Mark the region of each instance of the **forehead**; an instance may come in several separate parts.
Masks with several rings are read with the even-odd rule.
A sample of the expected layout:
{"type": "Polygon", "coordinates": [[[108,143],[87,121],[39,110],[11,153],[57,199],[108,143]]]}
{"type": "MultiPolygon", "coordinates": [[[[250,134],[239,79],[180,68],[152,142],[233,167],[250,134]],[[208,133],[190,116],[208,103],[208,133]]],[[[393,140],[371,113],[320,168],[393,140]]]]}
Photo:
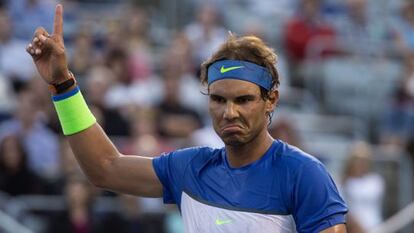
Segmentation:
{"type": "Polygon", "coordinates": [[[246,95],[260,95],[260,90],[259,86],[253,83],[247,81],[234,79],[223,79],[213,82],[209,87],[209,94],[222,96],[228,98],[229,98],[246,95]]]}

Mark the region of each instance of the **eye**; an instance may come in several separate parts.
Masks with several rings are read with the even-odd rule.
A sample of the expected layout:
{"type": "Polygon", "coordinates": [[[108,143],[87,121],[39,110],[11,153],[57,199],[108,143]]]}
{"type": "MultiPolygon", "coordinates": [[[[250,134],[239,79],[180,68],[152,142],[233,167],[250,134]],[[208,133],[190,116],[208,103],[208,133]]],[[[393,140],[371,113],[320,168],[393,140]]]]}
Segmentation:
{"type": "Polygon", "coordinates": [[[210,95],[211,102],[212,101],[218,103],[225,103],[226,101],[226,99],[220,96],[214,95],[210,95]]]}
{"type": "Polygon", "coordinates": [[[253,100],[255,98],[253,98],[249,96],[242,96],[237,98],[236,98],[235,102],[238,104],[245,104],[253,100]]]}

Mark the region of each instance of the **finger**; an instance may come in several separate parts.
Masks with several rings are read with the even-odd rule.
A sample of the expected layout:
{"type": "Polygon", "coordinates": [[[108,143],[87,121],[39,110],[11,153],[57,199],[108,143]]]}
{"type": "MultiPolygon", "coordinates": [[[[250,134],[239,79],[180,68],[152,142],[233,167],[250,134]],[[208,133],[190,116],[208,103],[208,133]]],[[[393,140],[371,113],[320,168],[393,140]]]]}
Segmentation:
{"type": "Polygon", "coordinates": [[[63,6],[60,4],[59,3],[56,7],[54,20],[53,33],[53,34],[57,35],[62,36],[63,26],[63,6]]]}
{"type": "Polygon", "coordinates": [[[33,56],[34,55],[34,51],[32,45],[33,44],[29,44],[26,48],[26,50],[29,54],[33,56]]]}
{"type": "Polygon", "coordinates": [[[36,48],[34,52],[35,52],[35,55],[40,55],[42,52],[42,50],[38,48],[36,48]]]}
{"type": "Polygon", "coordinates": [[[42,43],[43,44],[39,38],[41,34],[42,35],[43,35],[47,37],[49,36],[48,32],[42,27],[38,27],[35,32],[33,37],[32,42],[33,46],[38,47],[42,47],[42,43]]]}
{"type": "MultiPolygon", "coordinates": [[[[26,47],[26,51],[33,57],[37,56],[36,55],[36,48],[35,50],[32,44],[30,44],[26,47]]],[[[38,53],[41,54],[41,53],[42,52],[38,53]]]]}
{"type": "Polygon", "coordinates": [[[48,36],[49,36],[49,34],[43,27],[40,27],[36,28],[36,29],[34,33],[33,38],[38,37],[41,35],[48,36]]]}
{"type": "Polygon", "coordinates": [[[40,47],[42,46],[42,43],[38,37],[34,37],[32,41],[33,45],[40,47]]]}
{"type": "MultiPolygon", "coordinates": [[[[50,50],[49,49],[53,51],[53,53],[60,54],[64,53],[64,47],[59,45],[58,43],[49,36],[50,37],[43,36],[45,35],[41,35],[40,34],[39,39],[42,44],[43,45],[39,48],[46,51],[50,50]]],[[[38,47],[34,46],[35,49],[38,47]]]]}
{"type": "Polygon", "coordinates": [[[40,37],[37,37],[39,41],[37,43],[38,46],[31,45],[34,47],[48,48],[54,47],[54,45],[56,42],[52,40],[50,36],[40,35],[38,36],[40,37]],[[41,46],[42,45],[44,46],[41,46]]]}

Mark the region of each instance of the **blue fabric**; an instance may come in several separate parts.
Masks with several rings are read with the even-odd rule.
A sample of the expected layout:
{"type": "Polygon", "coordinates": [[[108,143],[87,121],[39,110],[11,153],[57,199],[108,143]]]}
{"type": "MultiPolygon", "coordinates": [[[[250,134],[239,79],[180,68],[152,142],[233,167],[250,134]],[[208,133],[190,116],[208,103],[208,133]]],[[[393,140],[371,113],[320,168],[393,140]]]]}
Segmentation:
{"type": "Polygon", "coordinates": [[[76,94],[80,91],[79,86],[76,86],[76,88],[66,93],[60,94],[53,96],[52,95],[52,99],[54,102],[66,99],[70,97],[75,95],[76,94]]]}
{"type": "Polygon", "coordinates": [[[191,148],[172,152],[153,159],[154,169],[164,188],[164,203],[176,203],[180,209],[181,194],[185,192],[207,203],[225,208],[236,209],[266,214],[292,215],[296,223],[297,232],[316,232],[338,224],[345,223],[345,216],[347,208],[334,183],[323,164],[310,155],[277,139],[268,150],[258,161],[241,168],[231,168],[228,163],[224,148],[220,149],[214,149],[205,147],[191,148]]]}
{"type": "Polygon", "coordinates": [[[272,76],[268,69],[253,63],[245,61],[233,60],[220,60],[210,65],[208,69],[208,85],[218,80],[227,79],[235,79],[247,81],[255,84],[264,88],[269,91],[272,87],[272,76]]]}

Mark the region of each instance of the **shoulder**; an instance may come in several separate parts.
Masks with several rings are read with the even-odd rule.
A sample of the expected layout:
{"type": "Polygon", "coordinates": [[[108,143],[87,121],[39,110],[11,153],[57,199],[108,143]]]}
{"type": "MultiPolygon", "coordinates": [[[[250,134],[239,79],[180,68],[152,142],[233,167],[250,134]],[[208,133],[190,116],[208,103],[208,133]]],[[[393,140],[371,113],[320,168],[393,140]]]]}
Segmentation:
{"type": "Polygon", "coordinates": [[[160,161],[168,161],[169,164],[183,168],[187,165],[191,163],[191,164],[195,164],[204,163],[213,159],[219,158],[220,155],[223,149],[218,149],[207,147],[191,147],[189,148],[179,149],[171,152],[162,154],[158,157],[154,158],[154,162],[157,163],[160,161]]]}
{"type": "Polygon", "coordinates": [[[221,153],[222,149],[218,149],[209,147],[204,147],[198,146],[200,147],[192,147],[180,149],[174,151],[169,153],[165,153],[161,155],[165,156],[184,157],[201,159],[205,159],[210,157],[213,155],[217,155],[221,153]]]}
{"type": "Polygon", "coordinates": [[[282,141],[278,140],[280,146],[275,152],[274,156],[281,162],[283,166],[287,167],[289,170],[294,171],[304,166],[321,165],[323,164],[315,157],[302,150],[297,147],[290,145],[282,141]]]}

